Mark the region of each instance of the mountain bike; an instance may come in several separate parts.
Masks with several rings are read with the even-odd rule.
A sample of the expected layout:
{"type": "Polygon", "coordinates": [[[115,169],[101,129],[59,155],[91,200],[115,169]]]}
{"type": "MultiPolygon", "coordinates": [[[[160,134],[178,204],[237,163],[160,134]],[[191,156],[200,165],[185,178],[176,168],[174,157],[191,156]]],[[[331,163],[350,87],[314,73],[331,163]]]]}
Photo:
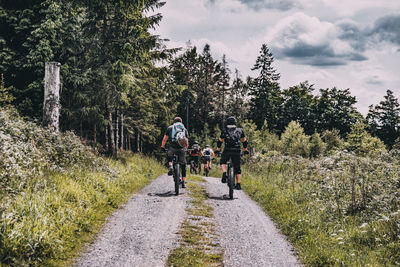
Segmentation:
{"type": "Polygon", "coordinates": [[[192,173],[199,174],[200,172],[200,168],[198,160],[196,163],[194,160],[191,160],[190,163],[190,173],[192,173]]]}
{"type": "Polygon", "coordinates": [[[203,172],[206,177],[208,177],[209,171],[210,170],[208,162],[209,161],[213,160],[211,158],[211,156],[206,156],[202,157],[205,159],[203,161],[206,166],[204,168],[204,172],[203,172]]]}
{"type": "MultiPolygon", "coordinates": [[[[173,167],[173,176],[175,188],[175,195],[179,195],[179,186],[181,182],[181,171],[180,169],[181,167],[179,163],[178,155],[176,154],[174,154],[172,163],[173,167]]],[[[168,153],[167,151],[166,149],[166,153],[168,153]]]]}
{"type": "Polygon", "coordinates": [[[229,198],[232,199],[233,199],[233,195],[234,189],[236,185],[236,182],[234,170],[234,166],[231,157],[227,163],[227,173],[228,177],[227,178],[227,184],[229,188],[229,198]]]}

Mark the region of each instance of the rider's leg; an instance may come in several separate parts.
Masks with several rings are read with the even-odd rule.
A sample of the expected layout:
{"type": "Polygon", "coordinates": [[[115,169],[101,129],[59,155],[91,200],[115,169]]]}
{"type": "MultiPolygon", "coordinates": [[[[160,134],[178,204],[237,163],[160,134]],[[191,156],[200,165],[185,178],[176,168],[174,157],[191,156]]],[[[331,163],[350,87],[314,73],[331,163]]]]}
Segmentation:
{"type": "Polygon", "coordinates": [[[241,173],[240,158],[240,154],[236,155],[233,155],[232,157],[232,161],[234,165],[234,172],[236,175],[236,189],[241,189],[240,181],[241,179],[241,173]]]}
{"type": "Polygon", "coordinates": [[[172,159],[174,154],[174,150],[170,147],[168,150],[167,155],[168,165],[169,163],[168,175],[172,175],[173,173],[173,166],[172,166],[173,164],[172,159]]]}

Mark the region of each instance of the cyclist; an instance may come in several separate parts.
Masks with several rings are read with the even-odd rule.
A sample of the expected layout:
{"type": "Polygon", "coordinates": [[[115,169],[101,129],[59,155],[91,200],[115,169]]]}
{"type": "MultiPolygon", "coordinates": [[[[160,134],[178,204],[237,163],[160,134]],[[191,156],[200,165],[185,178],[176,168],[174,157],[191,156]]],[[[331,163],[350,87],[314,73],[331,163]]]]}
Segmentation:
{"type": "Polygon", "coordinates": [[[231,157],[234,168],[234,172],[236,176],[236,189],[241,190],[240,180],[241,176],[240,157],[241,146],[240,144],[242,141],[243,147],[243,154],[249,154],[247,147],[248,143],[245,137],[244,131],[236,126],[236,117],[229,117],[226,122],[226,126],[224,130],[223,130],[217,143],[217,149],[216,153],[219,154],[221,149],[222,143],[225,142],[224,150],[222,153],[220,162],[223,173],[221,181],[222,183],[226,183],[227,179],[227,163],[231,157]]]}
{"type": "Polygon", "coordinates": [[[215,158],[215,156],[214,152],[210,146],[210,145],[207,144],[203,150],[202,152],[204,159],[203,164],[204,162],[204,171],[206,168],[208,164],[208,168],[211,169],[211,158],[215,158]]]}
{"type": "Polygon", "coordinates": [[[161,148],[165,151],[165,146],[168,139],[170,139],[171,143],[169,147],[167,152],[167,156],[169,167],[168,175],[173,175],[173,171],[172,160],[174,155],[177,154],[178,156],[178,161],[181,166],[182,172],[182,188],[185,188],[186,168],[186,151],[188,148],[188,133],[182,122],[182,119],[179,117],[175,117],[174,122],[171,126],[168,127],[166,131],[162,140],[161,148]]]}
{"type": "Polygon", "coordinates": [[[196,140],[193,144],[191,149],[189,153],[191,159],[196,165],[195,164],[196,168],[195,169],[197,175],[199,172],[199,162],[200,156],[203,156],[200,147],[199,143],[196,140]]]}

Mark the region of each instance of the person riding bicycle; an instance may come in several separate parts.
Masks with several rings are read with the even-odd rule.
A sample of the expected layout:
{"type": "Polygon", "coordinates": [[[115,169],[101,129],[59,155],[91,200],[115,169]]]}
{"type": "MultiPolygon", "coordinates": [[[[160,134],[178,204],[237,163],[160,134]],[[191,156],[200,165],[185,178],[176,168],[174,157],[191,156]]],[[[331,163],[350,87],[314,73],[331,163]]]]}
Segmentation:
{"type": "Polygon", "coordinates": [[[204,171],[208,165],[209,170],[210,168],[211,170],[211,159],[214,158],[215,158],[215,156],[214,152],[210,146],[210,145],[207,144],[203,150],[202,152],[204,160],[203,162],[204,164],[204,171]]]}
{"type": "Polygon", "coordinates": [[[227,163],[231,158],[234,168],[234,172],[236,176],[236,189],[241,190],[240,180],[241,176],[240,156],[241,148],[240,142],[243,144],[243,154],[249,154],[247,147],[248,143],[245,137],[243,129],[236,126],[236,118],[232,116],[232,117],[227,118],[226,125],[225,129],[223,130],[217,143],[217,149],[216,153],[219,154],[221,149],[222,143],[225,142],[224,150],[222,153],[220,163],[223,173],[221,181],[222,183],[226,183],[227,179],[227,163]]]}
{"type": "Polygon", "coordinates": [[[165,146],[168,139],[170,139],[171,143],[168,149],[167,153],[167,157],[169,165],[168,175],[173,175],[173,169],[172,162],[174,154],[178,155],[178,161],[181,166],[182,172],[182,188],[185,188],[186,168],[186,151],[188,148],[188,132],[184,126],[180,117],[175,117],[174,122],[171,126],[168,127],[166,131],[162,140],[161,148],[165,151],[165,146]]]}
{"type": "Polygon", "coordinates": [[[196,141],[195,141],[192,146],[189,152],[189,154],[192,162],[193,161],[196,165],[196,169],[195,167],[196,174],[199,173],[199,160],[202,155],[203,157],[202,152],[199,143],[196,141]]]}

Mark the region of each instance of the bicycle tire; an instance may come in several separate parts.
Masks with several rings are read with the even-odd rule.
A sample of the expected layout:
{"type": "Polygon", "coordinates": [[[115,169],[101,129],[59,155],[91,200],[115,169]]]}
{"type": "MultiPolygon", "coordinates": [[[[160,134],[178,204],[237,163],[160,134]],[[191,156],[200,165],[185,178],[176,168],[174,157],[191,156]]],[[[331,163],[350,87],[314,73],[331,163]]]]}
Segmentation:
{"type": "Polygon", "coordinates": [[[229,194],[229,198],[232,199],[233,199],[233,195],[235,184],[234,169],[232,165],[229,166],[228,178],[229,194]]]}
{"type": "Polygon", "coordinates": [[[179,195],[179,191],[180,179],[180,166],[179,164],[175,164],[174,182],[175,184],[175,195],[179,195]]]}

